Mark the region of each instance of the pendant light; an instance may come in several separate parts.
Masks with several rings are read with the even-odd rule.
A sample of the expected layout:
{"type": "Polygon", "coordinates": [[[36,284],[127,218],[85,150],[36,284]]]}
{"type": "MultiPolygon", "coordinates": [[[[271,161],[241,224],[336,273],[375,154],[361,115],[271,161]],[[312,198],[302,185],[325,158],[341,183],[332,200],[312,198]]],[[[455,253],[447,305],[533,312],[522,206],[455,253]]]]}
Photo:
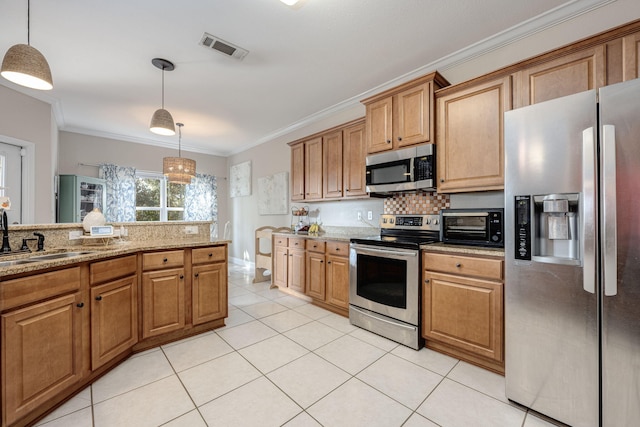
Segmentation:
{"type": "Polygon", "coordinates": [[[196,169],[196,164],[195,160],[181,157],[181,128],[185,125],[181,123],[177,123],[179,134],[179,157],[165,157],[163,160],[163,174],[167,177],[169,182],[184,184],[190,184],[193,177],[195,177],[196,169]]]}
{"type": "Polygon", "coordinates": [[[164,72],[174,70],[174,64],[167,60],[159,58],[152,59],[152,64],[156,67],[162,70],[162,108],[155,111],[152,117],[150,125],[150,131],[160,135],[170,136],[175,135],[175,127],[173,119],[170,113],[164,107],[164,72]]]}
{"type": "Polygon", "coordinates": [[[36,49],[30,45],[30,0],[28,0],[27,21],[27,44],[18,44],[11,47],[6,53],[3,60],[0,75],[10,81],[22,86],[40,90],[51,90],[53,86],[52,78],[50,68],[44,56],[36,49]]]}

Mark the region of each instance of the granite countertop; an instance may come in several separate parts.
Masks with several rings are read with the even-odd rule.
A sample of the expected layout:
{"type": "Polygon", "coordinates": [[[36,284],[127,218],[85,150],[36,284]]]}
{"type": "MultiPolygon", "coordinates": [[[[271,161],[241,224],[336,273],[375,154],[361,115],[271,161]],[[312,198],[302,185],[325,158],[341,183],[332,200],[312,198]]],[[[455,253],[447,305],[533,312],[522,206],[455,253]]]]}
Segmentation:
{"type": "MultiPolygon", "coordinates": [[[[351,238],[356,237],[356,235],[353,235],[341,233],[321,232],[317,234],[299,234],[288,232],[274,232],[273,235],[290,238],[301,238],[317,240],[349,242],[351,238]]],[[[368,235],[372,235],[376,233],[371,233],[368,235]]]]}
{"type": "Polygon", "coordinates": [[[434,251],[452,253],[474,255],[483,255],[500,257],[504,257],[504,248],[493,248],[472,246],[456,245],[440,243],[433,243],[420,246],[422,250],[434,251]]]}
{"type": "Polygon", "coordinates": [[[107,245],[79,245],[48,249],[44,252],[22,253],[0,257],[0,263],[6,261],[28,259],[32,257],[67,252],[81,252],[82,254],[66,258],[52,259],[0,267],[0,282],[3,277],[13,275],[47,269],[55,267],[102,259],[144,251],[168,249],[195,248],[232,243],[228,240],[178,239],[180,240],[169,240],[115,241],[107,245]]]}

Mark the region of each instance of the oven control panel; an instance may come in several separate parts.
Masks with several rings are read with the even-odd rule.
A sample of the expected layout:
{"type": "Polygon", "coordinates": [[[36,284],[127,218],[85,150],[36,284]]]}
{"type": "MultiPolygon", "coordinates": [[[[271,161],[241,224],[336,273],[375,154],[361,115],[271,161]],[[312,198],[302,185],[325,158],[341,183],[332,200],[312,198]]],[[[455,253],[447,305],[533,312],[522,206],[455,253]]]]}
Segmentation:
{"type": "Polygon", "coordinates": [[[425,230],[436,231],[440,229],[439,219],[439,215],[397,215],[383,214],[380,218],[380,224],[381,228],[388,229],[420,230],[425,230]]]}

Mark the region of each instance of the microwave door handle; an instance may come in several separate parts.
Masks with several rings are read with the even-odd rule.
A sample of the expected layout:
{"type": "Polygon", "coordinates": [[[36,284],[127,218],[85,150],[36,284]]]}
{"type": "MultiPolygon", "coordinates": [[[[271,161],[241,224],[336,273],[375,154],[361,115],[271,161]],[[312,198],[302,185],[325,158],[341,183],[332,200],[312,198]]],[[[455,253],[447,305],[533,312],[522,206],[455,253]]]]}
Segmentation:
{"type": "Polygon", "coordinates": [[[603,214],[602,221],[603,252],[604,256],[603,268],[604,272],[604,296],[613,296],[617,295],[617,241],[616,178],[616,150],[615,127],[611,125],[604,125],[602,131],[603,136],[602,147],[603,180],[602,191],[602,210],[603,214]]]}
{"type": "Polygon", "coordinates": [[[583,167],[582,188],[584,213],[580,216],[582,217],[581,225],[583,236],[583,289],[587,292],[595,294],[596,290],[596,262],[595,207],[596,159],[595,154],[594,127],[583,130],[583,167]]]}

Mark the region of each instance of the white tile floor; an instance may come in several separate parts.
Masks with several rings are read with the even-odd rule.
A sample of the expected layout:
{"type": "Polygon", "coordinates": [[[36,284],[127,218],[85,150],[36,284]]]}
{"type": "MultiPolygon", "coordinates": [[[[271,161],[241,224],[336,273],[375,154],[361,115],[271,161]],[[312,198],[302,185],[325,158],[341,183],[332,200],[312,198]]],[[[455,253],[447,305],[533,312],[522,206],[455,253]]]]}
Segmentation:
{"type": "Polygon", "coordinates": [[[433,426],[453,427],[484,426],[542,427],[553,425],[508,402],[504,395],[504,378],[456,359],[425,349],[415,351],[350,325],[348,320],[269,287],[269,283],[252,284],[252,272],[230,264],[229,287],[229,317],[225,327],[133,356],[37,424],[46,427],[118,427],[285,426],[289,427],[314,426],[420,427],[433,426]]]}

